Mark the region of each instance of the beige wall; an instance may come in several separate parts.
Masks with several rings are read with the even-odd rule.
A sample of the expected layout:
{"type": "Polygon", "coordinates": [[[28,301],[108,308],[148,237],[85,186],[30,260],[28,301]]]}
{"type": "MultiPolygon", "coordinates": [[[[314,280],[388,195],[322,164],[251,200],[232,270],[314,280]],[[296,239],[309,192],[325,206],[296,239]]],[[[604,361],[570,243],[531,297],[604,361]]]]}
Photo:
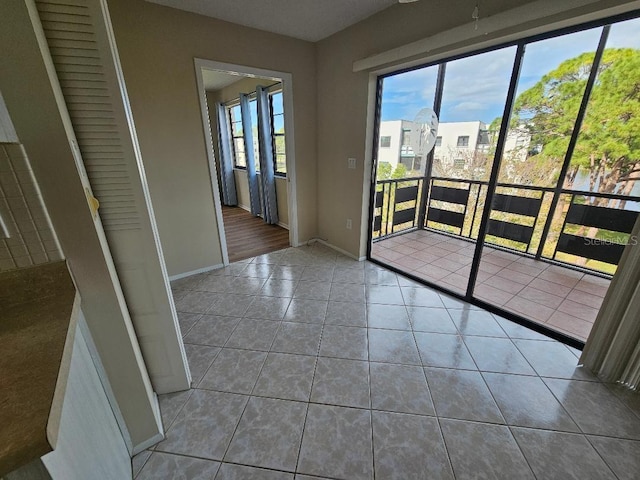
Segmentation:
{"type": "Polygon", "coordinates": [[[169,275],[176,275],[221,263],[221,256],[198,97],[193,57],[291,73],[293,81],[296,162],[298,193],[298,220],[300,241],[316,236],[316,96],[315,45],[310,43],[239,26],[213,19],[137,0],[109,0],[109,6],[157,221],[169,275]]]}
{"type": "Polygon", "coordinates": [[[276,193],[278,207],[279,224],[289,229],[288,195],[288,182],[287,178],[279,177],[275,177],[276,193]]]}

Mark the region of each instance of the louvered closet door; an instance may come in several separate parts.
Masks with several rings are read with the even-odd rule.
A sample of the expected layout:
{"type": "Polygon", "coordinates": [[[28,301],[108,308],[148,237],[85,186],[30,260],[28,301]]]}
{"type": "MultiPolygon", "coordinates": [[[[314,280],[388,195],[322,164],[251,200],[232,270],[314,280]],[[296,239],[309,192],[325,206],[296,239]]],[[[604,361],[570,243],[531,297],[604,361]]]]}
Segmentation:
{"type": "Polygon", "coordinates": [[[137,336],[155,391],[163,393],[189,388],[190,378],[168,282],[143,168],[129,107],[105,0],[36,0],[36,4],[77,140],[80,153],[94,195],[100,202],[99,213],[137,336]]]}

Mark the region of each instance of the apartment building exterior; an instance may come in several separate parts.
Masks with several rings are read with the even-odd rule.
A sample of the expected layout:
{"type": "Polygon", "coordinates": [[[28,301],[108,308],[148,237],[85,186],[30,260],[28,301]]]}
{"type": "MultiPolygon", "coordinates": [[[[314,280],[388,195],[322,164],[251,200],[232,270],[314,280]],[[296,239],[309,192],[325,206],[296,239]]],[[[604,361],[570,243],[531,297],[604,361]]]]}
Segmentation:
{"type": "MultiPolygon", "coordinates": [[[[491,147],[497,139],[497,132],[492,132],[487,124],[481,121],[470,121],[466,122],[439,122],[434,150],[434,161],[436,165],[440,165],[449,170],[469,170],[473,166],[479,155],[486,155],[490,153],[491,147]]],[[[421,156],[416,155],[411,145],[411,134],[415,135],[416,130],[414,122],[406,120],[381,121],[378,157],[378,162],[387,162],[395,169],[398,164],[403,164],[411,173],[424,175],[425,163],[421,156]]],[[[523,161],[527,158],[531,142],[531,136],[523,126],[509,131],[507,135],[505,146],[505,153],[510,159],[523,161]]]]}

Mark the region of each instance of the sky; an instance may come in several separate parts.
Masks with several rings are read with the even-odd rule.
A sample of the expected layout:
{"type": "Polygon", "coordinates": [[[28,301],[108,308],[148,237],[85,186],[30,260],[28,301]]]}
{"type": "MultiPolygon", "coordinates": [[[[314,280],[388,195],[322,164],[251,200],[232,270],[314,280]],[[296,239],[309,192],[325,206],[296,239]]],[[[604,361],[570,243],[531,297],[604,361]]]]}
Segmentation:
{"type": "MultiPolygon", "coordinates": [[[[515,54],[516,46],[501,49],[447,63],[440,122],[479,121],[488,123],[502,114],[515,54]]],[[[575,57],[585,52],[595,52],[603,27],[599,27],[569,35],[544,40],[527,45],[517,91],[522,92],[534,85],[543,75],[557,67],[562,61],[575,57]]],[[[420,109],[433,106],[437,72],[437,65],[385,78],[383,84],[381,121],[402,119],[413,120],[420,109]]],[[[607,44],[608,48],[632,47],[640,49],[640,18],[613,25],[607,44]]]]}

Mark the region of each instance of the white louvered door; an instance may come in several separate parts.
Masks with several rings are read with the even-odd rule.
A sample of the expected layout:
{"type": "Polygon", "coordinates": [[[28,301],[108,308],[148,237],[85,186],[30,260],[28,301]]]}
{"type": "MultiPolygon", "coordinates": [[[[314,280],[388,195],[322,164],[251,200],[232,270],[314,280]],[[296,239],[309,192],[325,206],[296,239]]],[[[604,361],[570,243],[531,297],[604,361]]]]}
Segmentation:
{"type": "Polygon", "coordinates": [[[134,127],[105,0],[35,0],[38,12],[77,140],[79,152],[94,195],[100,203],[98,214],[104,229],[135,330],[155,392],[164,393],[187,389],[190,385],[190,376],[171,295],[134,127]]]}

